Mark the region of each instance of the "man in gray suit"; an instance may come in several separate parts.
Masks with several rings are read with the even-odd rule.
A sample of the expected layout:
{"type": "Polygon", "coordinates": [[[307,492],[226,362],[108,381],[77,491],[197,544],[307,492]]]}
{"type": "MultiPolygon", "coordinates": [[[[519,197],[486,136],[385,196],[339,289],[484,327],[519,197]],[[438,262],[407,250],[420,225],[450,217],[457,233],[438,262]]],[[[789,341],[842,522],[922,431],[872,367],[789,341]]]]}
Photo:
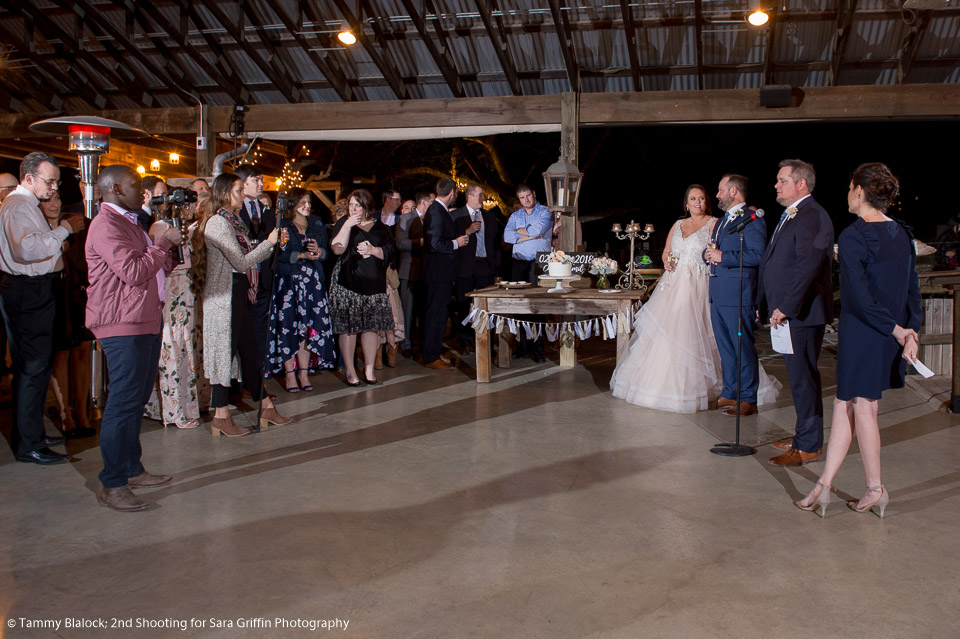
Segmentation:
{"type": "Polygon", "coordinates": [[[432,200],[431,194],[422,191],[416,195],[416,207],[413,211],[403,214],[396,225],[396,242],[399,253],[398,273],[400,281],[399,293],[403,312],[405,332],[399,347],[403,356],[408,358],[412,357],[413,335],[422,333],[424,302],[422,276],[422,263],[424,236],[422,219],[432,200]]]}

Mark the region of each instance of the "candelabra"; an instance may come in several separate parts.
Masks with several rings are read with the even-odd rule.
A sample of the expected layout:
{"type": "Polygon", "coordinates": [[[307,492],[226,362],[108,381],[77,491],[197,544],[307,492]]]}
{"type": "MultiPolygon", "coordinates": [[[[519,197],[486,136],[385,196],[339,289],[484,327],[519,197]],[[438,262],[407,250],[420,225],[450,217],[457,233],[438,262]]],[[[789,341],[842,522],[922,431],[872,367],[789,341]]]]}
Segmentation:
{"type": "Polygon", "coordinates": [[[646,224],[641,231],[641,225],[633,220],[622,229],[620,223],[614,223],[611,230],[619,240],[630,240],[630,252],[629,265],[618,280],[618,288],[622,289],[646,291],[648,288],[641,273],[638,273],[635,262],[635,243],[638,238],[642,241],[648,240],[654,231],[654,224],[646,224]]]}

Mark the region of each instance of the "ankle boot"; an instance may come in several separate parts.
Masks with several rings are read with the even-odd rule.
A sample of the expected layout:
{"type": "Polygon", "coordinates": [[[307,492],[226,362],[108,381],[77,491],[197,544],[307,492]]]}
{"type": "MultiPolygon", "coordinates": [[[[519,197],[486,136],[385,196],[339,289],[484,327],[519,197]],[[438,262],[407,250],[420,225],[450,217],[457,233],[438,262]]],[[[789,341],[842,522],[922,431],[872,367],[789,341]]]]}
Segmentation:
{"type": "Polygon", "coordinates": [[[251,432],[249,429],[237,426],[229,415],[227,418],[214,418],[211,424],[211,432],[213,436],[218,436],[222,434],[229,437],[237,437],[247,435],[251,432]]]}
{"type": "Polygon", "coordinates": [[[388,344],[385,346],[386,350],[387,358],[386,365],[389,367],[396,367],[397,359],[397,348],[388,344]]]}
{"type": "Polygon", "coordinates": [[[149,508],[149,504],[140,499],[130,490],[128,486],[122,486],[114,488],[106,488],[101,485],[97,494],[97,499],[99,504],[121,512],[131,512],[143,510],[149,508]]]}
{"type": "Polygon", "coordinates": [[[383,366],[382,347],[378,346],[375,359],[374,366],[375,370],[382,370],[383,366]]]}
{"type": "Polygon", "coordinates": [[[265,428],[269,425],[280,426],[286,425],[292,422],[293,418],[289,417],[285,417],[279,414],[275,407],[265,408],[261,409],[260,424],[260,428],[265,428]]]}

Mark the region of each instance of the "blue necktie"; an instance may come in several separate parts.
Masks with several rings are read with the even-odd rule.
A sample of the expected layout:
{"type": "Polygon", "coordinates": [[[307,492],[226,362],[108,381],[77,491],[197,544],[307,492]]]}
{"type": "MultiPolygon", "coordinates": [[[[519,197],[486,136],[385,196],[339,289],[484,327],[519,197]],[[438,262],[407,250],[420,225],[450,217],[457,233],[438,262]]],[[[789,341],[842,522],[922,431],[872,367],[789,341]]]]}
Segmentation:
{"type": "Polygon", "coordinates": [[[482,223],[480,229],[477,233],[477,244],[476,257],[481,258],[486,258],[486,253],[484,237],[484,228],[479,210],[473,211],[474,220],[482,223]]]}
{"type": "Polygon", "coordinates": [[[779,231],[787,219],[788,219],[789,215],[786,210],[782,214],[779,222],[777,227],[772,237],[776,237],[779,231]]]}

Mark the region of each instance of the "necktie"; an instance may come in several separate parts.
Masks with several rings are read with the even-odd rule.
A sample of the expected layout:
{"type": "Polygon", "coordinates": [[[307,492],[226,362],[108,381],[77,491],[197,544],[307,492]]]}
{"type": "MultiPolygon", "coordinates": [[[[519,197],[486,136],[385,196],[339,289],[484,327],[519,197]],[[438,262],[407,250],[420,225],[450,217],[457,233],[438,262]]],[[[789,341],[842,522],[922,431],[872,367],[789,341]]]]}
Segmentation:
{"type": "Polygon", "coordinates": [[[476,257],[481,258],[486,258],[486,251],[484,237],[484,229],[482,219],[479,210],[473,212],[474,220],[481,223],[480,229],[477,233],[477,244],[476,257]]]}
{"type": "Polygon", "coordinates": [[[782,214],[779,222],[777,227],[772,237],[776,237],[779,231],[787,219],[789,219],[789,215],[786,210],[782,214]]]}

